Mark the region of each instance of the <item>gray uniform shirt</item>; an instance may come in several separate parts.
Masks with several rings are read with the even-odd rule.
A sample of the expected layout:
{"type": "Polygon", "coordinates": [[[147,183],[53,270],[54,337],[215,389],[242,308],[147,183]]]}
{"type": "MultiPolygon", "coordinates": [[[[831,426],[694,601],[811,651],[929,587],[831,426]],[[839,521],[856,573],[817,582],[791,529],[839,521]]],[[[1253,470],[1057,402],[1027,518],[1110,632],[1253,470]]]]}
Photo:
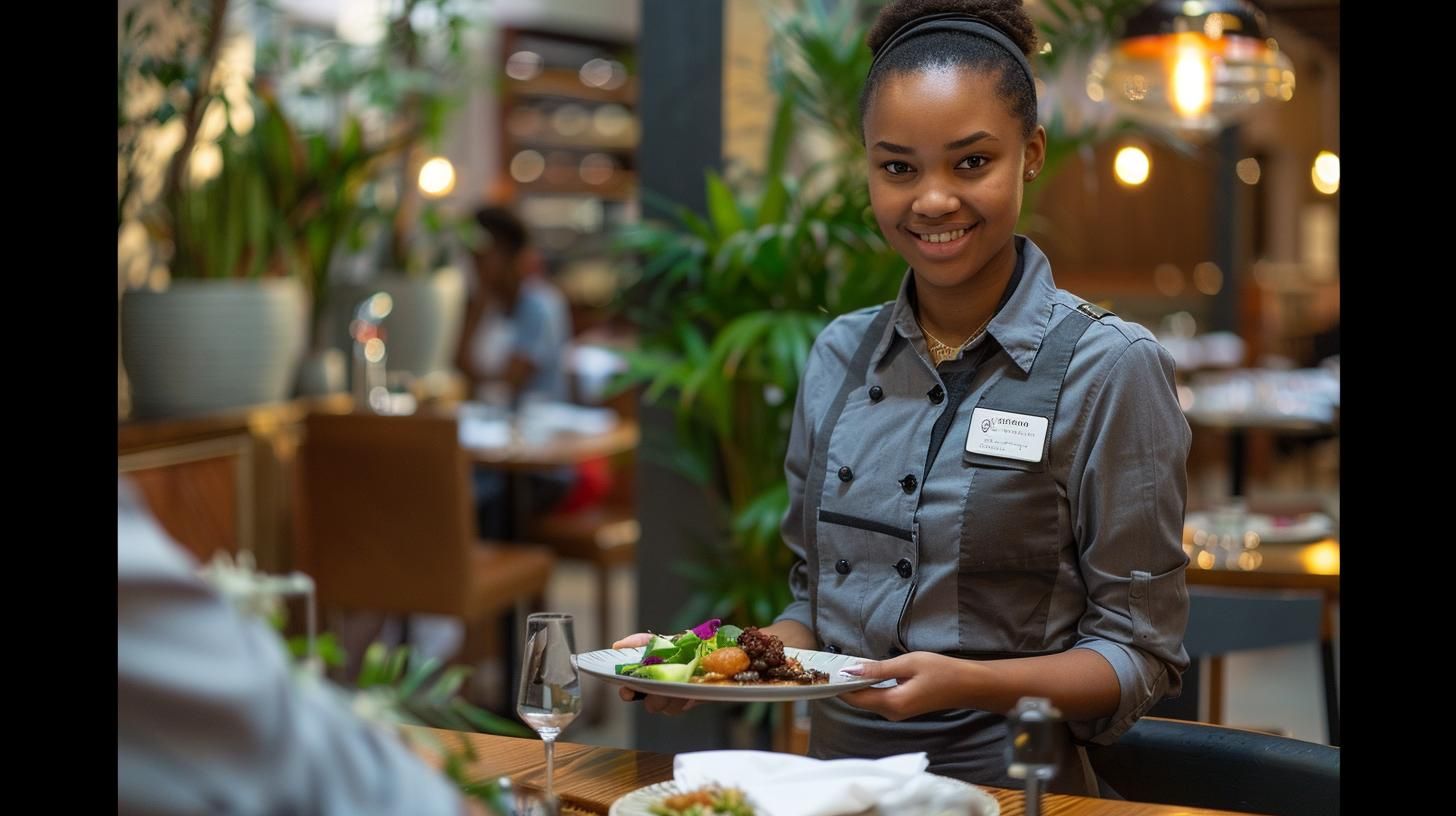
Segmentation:
{"type": "Polygon", "coordinates": [[[328,688],[295,682],[280,638],[261,621],[245,617],[194,572],[196,565],[150,517],[124,484],[119,483],[118,551],[118,813],[127,814],[460,814],[465,806],[453,784],[410,752],[398,737],[358,718],[328,688]]]}
{"type": "MultiPolygon", "coordinates": [[[[1052,654],[1075,648],[1093,649],[1110,663],[1120,683],[1120,705],[1109,718],[1068,724],[1078,742],[1110,743],[1165,694],[1177,693],[1188,658],[1181,642],[1188,615],[1181,536],[1186,497],[1186,459],[1192,435],[1176,398],[1173,359],[1144,328],[1109,315],[1097,320],[1073,314],[1085,302],[1055,286],[1047,259],[1035,245],[1019,236],[1019,283],[982,336],[958,359],[933,368],[913,312],[913,275],[907,274],[889,321],[835,422],[824,423],[878,306],[836,318],[817,338],[803,376],[786,459],[790,506],[782,525],[783,538],[798,559],[789,576],[795,601],[779,616],[813,629],[821,647],[881,660],[914,650],[978,659],[1052,654]],[[1043,461],[1031,463],[966,453],[972,414],[982,396],[1005,378],[1026,379],[1050,330],[1067,317],[1090,322],[1067,363],[1043,461]],[[930,441],[952,386],[967,390],[932,457],[930,441]],[[826,472],[809,479],[818,445],[826,472]],[[817,503],[805,489],[822,481],[817,503]]],[[[896,724],[834,699],[814,704],[811,751],[820,756],[880,756],[908,750],[928,750],[933,770],[986,784],[1014,784],[1004,775],[1004,718],[983,711],[937,712],[896,724]]],[[[1057,788],[1085,789],[1085,767],[1069,757],[1057,788]]]]}

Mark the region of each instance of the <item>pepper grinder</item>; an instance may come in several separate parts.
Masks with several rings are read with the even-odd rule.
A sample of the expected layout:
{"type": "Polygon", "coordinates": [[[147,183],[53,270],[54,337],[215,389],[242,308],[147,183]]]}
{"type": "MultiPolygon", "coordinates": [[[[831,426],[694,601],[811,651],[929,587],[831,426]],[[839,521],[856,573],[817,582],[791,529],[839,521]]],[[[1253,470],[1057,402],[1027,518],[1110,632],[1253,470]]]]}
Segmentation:
{"type": "Polygon", "coordinates": [[[1009,716],[1007,747],[1008,776],[1025,780],[1024,795],[1026,816],[1040,816],[1042,795],[1045,787],[1055,777],[1061,746],[1061,714],[1047,698],[1023,697],[1009,716]]]}

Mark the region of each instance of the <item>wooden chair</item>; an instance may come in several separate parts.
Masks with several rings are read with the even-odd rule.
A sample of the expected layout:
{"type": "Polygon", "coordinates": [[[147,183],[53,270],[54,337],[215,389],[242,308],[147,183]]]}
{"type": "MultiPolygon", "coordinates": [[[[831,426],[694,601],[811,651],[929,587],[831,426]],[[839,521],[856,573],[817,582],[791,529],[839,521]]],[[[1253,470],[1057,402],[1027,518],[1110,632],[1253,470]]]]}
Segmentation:
{"type": "Polygon", "coordinates": [[[299,495],[299,566],[314,577],[321,609],[373,611],[399,615],[432,614],[457,617],[469,624],[506,624],[506,666],[514,665],[513,641],[529,607],[539,608],[555,558],[546,548],[475,540],[468,459],[460,446],[455,418],[427,416],[396,417],[359,414],[309,416],[300,457],[299,495]]]}

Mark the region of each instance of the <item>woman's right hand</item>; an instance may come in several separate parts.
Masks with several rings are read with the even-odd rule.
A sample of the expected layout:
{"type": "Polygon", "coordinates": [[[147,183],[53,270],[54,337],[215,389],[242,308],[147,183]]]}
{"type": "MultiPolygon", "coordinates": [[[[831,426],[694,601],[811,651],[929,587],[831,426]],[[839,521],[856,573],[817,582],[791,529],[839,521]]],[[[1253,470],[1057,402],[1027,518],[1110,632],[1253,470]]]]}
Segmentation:
{"type": "MultiPolygon", "coordinates": [[[[698,705],[699,701],[655,695],[644,695],[624,686],[619,688],[619,695],[625,702],[642,701],[645,709],[650,713],[672,716],[679,714],[698,705]]],[[[612,644],[612,649],[632,648],[646,646],[654,636],[650,633],[637,633],[619,640],[612,644]]]]}

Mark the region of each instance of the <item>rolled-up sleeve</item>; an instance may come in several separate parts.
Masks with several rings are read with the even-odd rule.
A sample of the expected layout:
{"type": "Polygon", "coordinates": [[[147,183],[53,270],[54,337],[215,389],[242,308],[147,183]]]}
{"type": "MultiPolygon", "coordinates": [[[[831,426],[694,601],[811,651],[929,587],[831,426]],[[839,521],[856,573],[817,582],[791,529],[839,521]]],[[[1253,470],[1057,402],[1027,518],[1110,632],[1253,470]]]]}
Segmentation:
{"type": "Polygon", "coordinates": [[[1118,709],[1108,718],[1069,724],[1077,740],[1104,744],[1112,742],[1164,696],[1177,696],[1189,659],[1182,643],[1188,617],[1185,571],[1188,559],[1181,546],[1187,491],[1186,463],[1192,435],[1177,399],[1172,357],[1152,339],[1138,339],[1125,348],[1110,368],[1089,409],[1080,447],[1073,466],[1069,496],[1087,602],[1074,647],[1094,650],[1112,665],[1121,687],[1118,709]]]}

